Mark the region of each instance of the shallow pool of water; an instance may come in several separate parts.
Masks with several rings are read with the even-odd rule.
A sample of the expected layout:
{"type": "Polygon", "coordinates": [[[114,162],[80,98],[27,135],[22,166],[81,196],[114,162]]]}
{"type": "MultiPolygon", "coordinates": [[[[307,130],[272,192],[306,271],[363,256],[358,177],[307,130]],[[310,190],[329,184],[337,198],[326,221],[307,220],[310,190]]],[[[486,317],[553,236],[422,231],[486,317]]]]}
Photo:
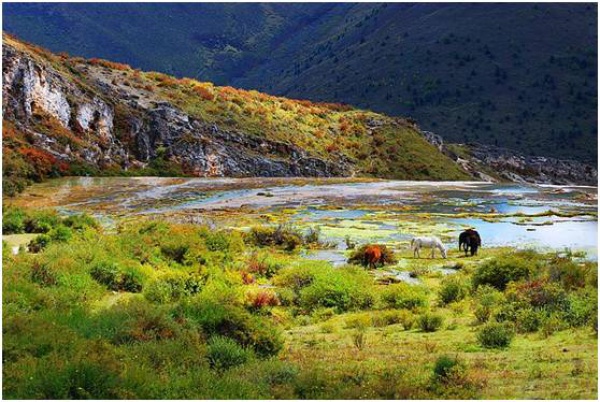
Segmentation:
{"type": "MultiPolygon", "coordinates": [[[[344,182],[339,179],[267,178],[232,179],[176,178],[137,178],[62,178],[31,186],[22,195],[4,202],[36,208],[49,206],[58,207],[63,213],[86,212],[98,217],[108,224],[114,223],[114,218],[140,215],[205,218],[233,216],[227,225],[235,225],[235,220],[241,216],[255,216],[270,214],[272,223],[287,221],[297,225],[321,228],[324,237],[342,247],[346,235],[359,244],[374,241],[402,247],[415,235],[439,235],[449,247],[454,247],[459,232],[466,227],[475,227],[482,235],[483,247],[504,246],[583,250],[595,259],[597,255],[597,187],[559,187],[471,182],[429,182],[395,181],[344,182]],[[534,216],[551,210],[565,216],[534,216]]],[[[337,264],[345,257],[339,250],[314,255],[308,258],[323,258],[337,264]]]]}

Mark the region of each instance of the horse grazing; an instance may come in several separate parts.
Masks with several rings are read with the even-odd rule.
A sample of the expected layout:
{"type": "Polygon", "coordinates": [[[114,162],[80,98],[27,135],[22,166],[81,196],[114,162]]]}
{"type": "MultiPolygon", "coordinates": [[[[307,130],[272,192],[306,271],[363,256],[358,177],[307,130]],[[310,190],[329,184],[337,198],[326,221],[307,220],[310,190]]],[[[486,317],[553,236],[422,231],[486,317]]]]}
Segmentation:
{"type": "Polygon", "coordinates": [[[435,250],[436,248],[440,250],[443,258],[447,258],[446,249],[440,239],[436,237],[416,237],[411,240],[411,247],[413,250],[413,255],[420,258],[420,253],[419,251],[421,247],[431,247],[431,258],[435,258],[435,250]]]}
{"type": "Polygon", "coordinates": [[[370,245],[365,248],[364,253],[364,258],[363,265],[373,269],[375,268],[376,263],[380,262],[383,266],[384,264],[383,254],[380,247],[376,245],[370,245]]]}
{"type": "Polygon", "coordinates": [[[481,247],[481,238],[477,231],[471,228],[462,232],[459,236],[459,250],[461,249],[465,251],[465,257],[468,253],[469,248],[471,256],[475,255],[479,247],[481,247]]]}

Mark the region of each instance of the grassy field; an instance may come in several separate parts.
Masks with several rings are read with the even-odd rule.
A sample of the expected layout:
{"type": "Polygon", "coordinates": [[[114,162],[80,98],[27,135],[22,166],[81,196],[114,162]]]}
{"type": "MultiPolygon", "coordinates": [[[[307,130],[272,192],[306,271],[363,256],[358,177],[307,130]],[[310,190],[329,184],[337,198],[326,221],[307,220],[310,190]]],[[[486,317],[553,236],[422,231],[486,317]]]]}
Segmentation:
{"type": "Polygon", "coordinates": [[[30,244],[30,252],[12,255],[5,242],[3,249],[3,396],[8,399],[120,398],[125,399],[449,399],[595,399],[597,395],[597,265],[571,253],[547,254],[507,249],[482,249],[477,256],[466,258],[457,250],[450,250],[448,259],[414,259],[406,249],[390,256],[419,283],[414,285],[380,280],[385,267],[372,270],[350,265],[334,269],[326,262],[304,260],[299,253],[304,249],[325,247],[317,233],[302,233],[292,227],[253,226],[249,232],[214,230],[199,226],[149,221],[123,223],[108,232],[87,216],[60,217],[52,211],[29,211],[6,207],[3,213],[3,234],[40,233],[30,244]],[[446,275],[439,267],[457,271],[446,275]]]}

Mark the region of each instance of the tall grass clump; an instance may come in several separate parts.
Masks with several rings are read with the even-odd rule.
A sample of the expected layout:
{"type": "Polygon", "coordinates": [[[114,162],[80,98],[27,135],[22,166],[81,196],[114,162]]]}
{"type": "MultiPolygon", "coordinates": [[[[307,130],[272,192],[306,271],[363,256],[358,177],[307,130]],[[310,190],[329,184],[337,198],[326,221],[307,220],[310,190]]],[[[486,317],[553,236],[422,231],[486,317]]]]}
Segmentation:
{"type": "Polygon", "coordinates": [[[461,276],[457,275],[452,275],[445,277],[442,281],[441,286],[438,293],[440,304],[445,305],[463,300],[467,296],[468,292],[468,288],[465,282],[465,278],[461,276]]]}
{"type": "Polygon", "coordinates": [[[425,312],[418,317],[418,324],[420,328],[423,332],[434,332],[438,330],[442,327],[444,320],[442,316],[438,314],[430,312],[425,312]]]}
{"type": "Polygon", "coordinates": [[[486,348],[496,348],[498,349],[507,348],[510,344],[514,336],[514,330],[511,324],[505,323],[491,322],[482,327],[482,328],[477,335],[477,338],[480,345],[486,348]]]}
{"type": "Polygon", "coordinates": [[[474,288],[484,285],[489,285],[494,287],[499,290],[503,291],[510,282],[528,278],[534,272],[539,261],[532,252],[521,252],[510,255],[506,255],[500,258],[495,258],[485,262],[478,267],[473,275],[472,281],[474,288]]]}
{"type": "Polygon", "coordinates": [[[381,298],[385,306],[389,308],[406,309],[412,309],[428,306],[428,292],[426,288],[416,285],[411,285],[404,283],[389,285],[381,294],[381,298]]]}
{"type": "Polygon", "coordinates": [[[251,351],[242,347],[232,339],[218,335],[212,337],[208,340],[206,356],[210,364],[211,368],[218,370],[226,370],[232,367],[243,364],[251,360],[253,355],[251,351]]]}

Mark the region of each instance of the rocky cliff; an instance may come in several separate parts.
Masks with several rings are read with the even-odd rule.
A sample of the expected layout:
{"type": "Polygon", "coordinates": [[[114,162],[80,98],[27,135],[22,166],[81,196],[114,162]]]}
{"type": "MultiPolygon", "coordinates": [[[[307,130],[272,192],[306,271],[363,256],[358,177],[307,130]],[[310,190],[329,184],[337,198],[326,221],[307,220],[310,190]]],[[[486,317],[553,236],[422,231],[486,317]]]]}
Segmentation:
{"type": "Polygon", "coordinates": [[[122,64],[96,59],[71,58],[67,55],[55,55],[36,46],[24,43],[3,34],[3,60],[4,184],[26,176],[30,181],[61,174],[123,174],[217,176],[344,176],[363,175],[407,179],[464,179],[470,177],[447,157],[428,144],[411,122],[337,104],[321,104],[275,97],[253,91],[243,91],[188,79],[178,79],[159,73],[145,73],[122,64]]]}
{"type": "Polygon", "coordinates": [[[516,151],[500,147],[476,143],[464,144],[446,144],[440,135],[427,131],[423,131],[424,138],[442,152],[454,160],[475,178],[486,181],[506,181],[524,183],[573,185],[578,184],[598,186],[598,180],[597,169],[591,165],[577,161],[560,159],[550,157],[532,156],[524,155],[516,151]]]}
{"type": "Polygon", "coordinates": [[[256,137],[240,131],[223,129],[216,124],[209,124],[191,116],[166,101],[140,101],[134,91],[129,92],[98,79],[92,80],[94,87],[88,88],[81,82],[69,79],[44,61],[5,42],[3,49],[3,118],[13,122],[21,130],[31,135],[31,145],[67,162],[81,160],[98,168],[117,164],[127,171],[131,166],[142,167],[159,156],[184,167],[186,172],[199,176],[340,176],[353,174],[353,167],[342,157],[326,160],[313,156],[305,150],[293,145],[256,137]],[[49,120],[65,130],[81,136],[75,140],[79,146],[61,144],[54,132],[41,132],[35,129],[41,120],[49,120]],[[115,123],[120,118],[122,124],[120,132],[116,132],[115,123]],[[120,108],[120,116],[116,116],[115,108],[120,108]],[[157,155],[161,149],[165,154],[157,155]]]}

